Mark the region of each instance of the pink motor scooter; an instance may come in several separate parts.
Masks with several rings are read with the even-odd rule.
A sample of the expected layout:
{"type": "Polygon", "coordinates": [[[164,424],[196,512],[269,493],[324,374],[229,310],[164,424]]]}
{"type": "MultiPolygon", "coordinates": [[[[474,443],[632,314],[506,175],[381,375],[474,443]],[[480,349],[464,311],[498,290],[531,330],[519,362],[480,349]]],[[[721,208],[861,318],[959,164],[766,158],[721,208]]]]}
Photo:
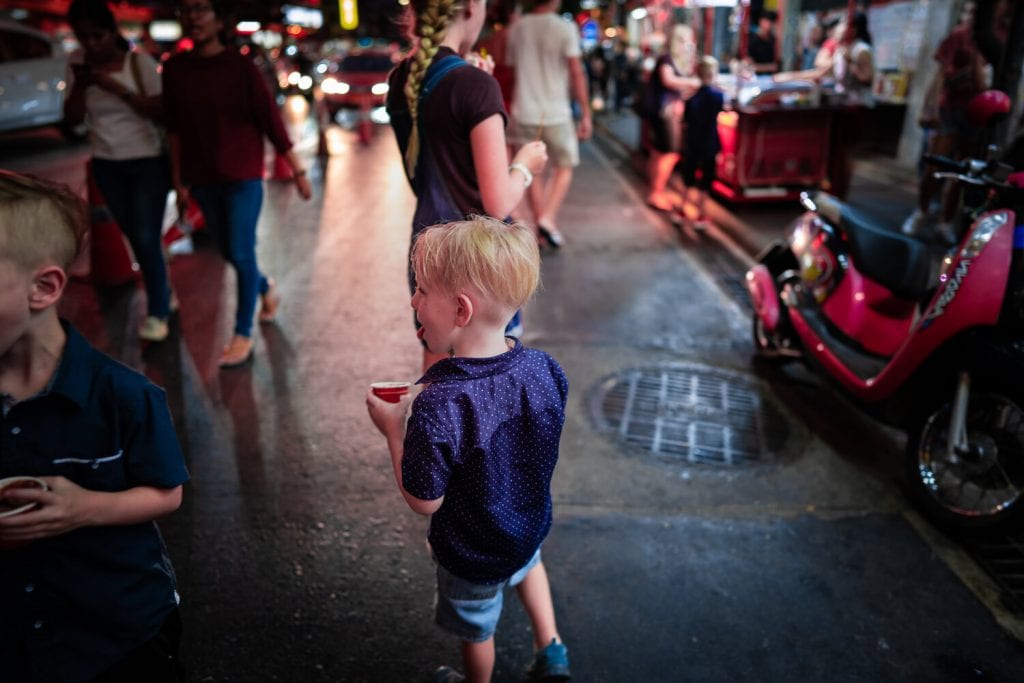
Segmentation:
{"type": "Polygon", "coordinates": [[[914,497],[931,519],[950,528],[1014,525],[1024,519],[1024,186],[1008,167],[996,161],[928,159],[964,189],[963,236],[957,246],[938,260],[925,243],[901,234],[898,228],[882,227],[824,192],[800,197],[808,211],[795,222],[787,241],[771,245],[745,277],[754,306],[753,337],[758,357],[779,359],[800,358],[831,379],[875,416],[908,431],[906,474],[914,497]]]}

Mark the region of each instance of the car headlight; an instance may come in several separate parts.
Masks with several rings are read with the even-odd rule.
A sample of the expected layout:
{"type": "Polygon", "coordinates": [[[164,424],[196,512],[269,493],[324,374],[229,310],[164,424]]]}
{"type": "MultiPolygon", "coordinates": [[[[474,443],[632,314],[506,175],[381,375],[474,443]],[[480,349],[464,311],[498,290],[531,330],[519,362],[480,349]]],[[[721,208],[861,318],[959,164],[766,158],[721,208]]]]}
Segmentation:
{"type": "Polygon", "coordinates": [[[386,83],[377,83],[372,86],[371,91],[372,94],[378,96],[387,94],[389,91],[389,85],[386,83]]]}
{"type": "Polygon", "coordinates": [[[342,95],[348,93],[351,87],[346,83],[333,78],[325,78],[321,85],[321,88],[324,93],[331,95],[342,95]]]}

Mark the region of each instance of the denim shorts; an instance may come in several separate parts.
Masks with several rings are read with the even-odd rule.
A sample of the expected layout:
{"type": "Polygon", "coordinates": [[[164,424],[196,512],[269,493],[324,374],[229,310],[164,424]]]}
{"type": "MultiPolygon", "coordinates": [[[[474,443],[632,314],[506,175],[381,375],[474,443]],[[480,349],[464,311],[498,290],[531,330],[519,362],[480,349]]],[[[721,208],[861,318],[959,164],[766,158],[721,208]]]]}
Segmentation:
{"type": "Polygon", "coordinates": [[[476,584],[462,579],[448,572],[435,559],[437,574],[437,591],[435,609],[435,622],[440,628],[464,641],[483,642],[493,637],[503,606],[503,594],[506,587],[519,585],[542,559],[539,547],[533,557],[509,579],[496,584],[476,584]]]}

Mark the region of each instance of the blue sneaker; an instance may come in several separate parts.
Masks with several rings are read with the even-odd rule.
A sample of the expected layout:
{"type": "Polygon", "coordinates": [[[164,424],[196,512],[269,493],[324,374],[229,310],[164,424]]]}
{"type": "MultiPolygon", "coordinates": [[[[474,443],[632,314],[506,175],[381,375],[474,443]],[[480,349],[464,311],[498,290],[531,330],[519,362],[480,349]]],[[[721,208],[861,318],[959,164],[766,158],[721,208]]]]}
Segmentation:
{"type": "Polygon", "coordinates": [[[531,680],[548,682],[559,681],[568,681],[571,677],[566,645],[553,639],[551,643],[536,653],[533,663],[528,670],[528,674],[531,680]]]}
{"type": "Polygon", "coordinates": [[[462,683],[467,679],[463,676],[453,669],[446,666],[442,666],[435,671],[432,679],[433,683],[462,683]]]}

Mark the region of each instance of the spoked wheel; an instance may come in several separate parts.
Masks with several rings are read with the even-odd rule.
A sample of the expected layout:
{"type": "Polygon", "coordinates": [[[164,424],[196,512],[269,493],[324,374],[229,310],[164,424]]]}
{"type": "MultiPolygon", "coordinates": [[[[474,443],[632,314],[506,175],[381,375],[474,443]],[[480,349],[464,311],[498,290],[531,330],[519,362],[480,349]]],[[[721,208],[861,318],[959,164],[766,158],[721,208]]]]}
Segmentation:
{"type": "Polygon", "coordinates": [[[926,411],[910,430],[906,462],[908,481],[926,514],[939,524],[951,528],[977,528],[1009,525],[1021,519],[1024,502],[1024,408],[1009,392],[983,390],[971,393],[966,419],[967,448],[949,448],[949,437],[953,403],[948,401],[933,410],[926,411]]]}

